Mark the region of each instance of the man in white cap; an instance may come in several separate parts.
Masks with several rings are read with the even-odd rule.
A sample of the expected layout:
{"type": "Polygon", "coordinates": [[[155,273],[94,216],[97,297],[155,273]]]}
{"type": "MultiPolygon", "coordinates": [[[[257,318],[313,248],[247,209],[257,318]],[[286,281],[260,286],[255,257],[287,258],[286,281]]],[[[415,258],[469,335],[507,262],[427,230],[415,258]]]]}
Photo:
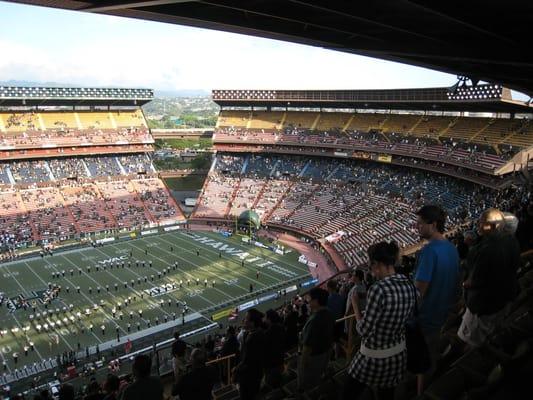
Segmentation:
{"type": "Polygon", "coordinates": [[[484,344],[488,337],[496,328],[508,312],[510,304],[518,292],[518,285],[516,273],[520,263],[520,248],[517,240],[506,228],[506,219],[504,213],[499,210],[491,208],[482,213],[478,221],[477,230],[481,240],[470,250],[467,260],[468,276],[464,284],[466,309],[458,334],[459,338],[471,347],[478,347],[484,344]]]}

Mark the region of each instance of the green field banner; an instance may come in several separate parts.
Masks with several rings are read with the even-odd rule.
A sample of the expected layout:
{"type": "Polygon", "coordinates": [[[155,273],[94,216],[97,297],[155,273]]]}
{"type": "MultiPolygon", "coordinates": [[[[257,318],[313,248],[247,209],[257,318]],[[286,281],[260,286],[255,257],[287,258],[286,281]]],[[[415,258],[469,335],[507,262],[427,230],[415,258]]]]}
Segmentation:
{"type": "Polygon", "coordinates": [[[212,320],[214,321],[230,316],[230,315],[234,310],[234,308],[230,308],[216,313],[212,315],[212,320]]]}

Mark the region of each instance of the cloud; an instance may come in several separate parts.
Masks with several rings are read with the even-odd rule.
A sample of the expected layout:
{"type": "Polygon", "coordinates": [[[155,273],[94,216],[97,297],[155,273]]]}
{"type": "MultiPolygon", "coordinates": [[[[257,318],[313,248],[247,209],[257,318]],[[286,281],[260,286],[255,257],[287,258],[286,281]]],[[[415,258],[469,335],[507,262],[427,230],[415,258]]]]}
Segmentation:
{"type": "Polygon", "coordinates": [[[5,32],[0,40],[0,53],[10,57],[0,57],[0,75],[5,79],[64,82],[83,85],[145,87],[160,89],[180,89],[249,88],[324,89],[415,87],[453,84],[453,76],[419,68],[307,46],[228,33],[105,16],[70,13],[67,31],[56,29],[53,33],[42,30],[40,40],[24,40],[16,37],[16,32],[5,32]],[[72,33],[73,18],[79,18],[79,29],[72,33]]]}

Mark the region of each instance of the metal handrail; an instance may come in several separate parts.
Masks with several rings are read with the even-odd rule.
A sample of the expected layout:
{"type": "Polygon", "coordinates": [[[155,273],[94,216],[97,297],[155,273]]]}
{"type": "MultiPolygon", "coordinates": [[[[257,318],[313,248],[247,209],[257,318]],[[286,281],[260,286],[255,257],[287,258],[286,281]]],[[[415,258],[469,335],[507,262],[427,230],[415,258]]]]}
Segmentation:
{"type": "Polygon", "coordinates": [[[237,356],[234,352],[233,354],[227,355],[228,356],[219,357],[213,360],[208,361],[205,365],[210,365],[217,364],[221,362],[225,361],[227,362],[226,366],[227,370],[227,384],[230,385],[231,383],[231,359],[237,356]]]}

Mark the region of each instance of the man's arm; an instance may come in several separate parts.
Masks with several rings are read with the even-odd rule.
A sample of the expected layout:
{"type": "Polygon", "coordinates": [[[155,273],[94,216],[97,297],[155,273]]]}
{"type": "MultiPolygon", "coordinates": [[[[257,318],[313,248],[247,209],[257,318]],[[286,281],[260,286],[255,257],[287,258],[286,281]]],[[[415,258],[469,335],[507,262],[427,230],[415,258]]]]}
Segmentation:
{"type": "Polygon", "coordinates": [[[418,290],[420,294],[421,298],[424,298],[426,292],[429,286],[430,282],[426,282],[417,280],[415,280],[415,285],[418,290]]]}
{"type": "Polygon", "coordinates": [[[415,285],[419,292],[422,299],[424,298],[429,286],[432,279],[433,270],[436,262],[436,257],[432,250],[426,247],[422,251],[419,256],[418,263],[415,276],[415,285]]]}

